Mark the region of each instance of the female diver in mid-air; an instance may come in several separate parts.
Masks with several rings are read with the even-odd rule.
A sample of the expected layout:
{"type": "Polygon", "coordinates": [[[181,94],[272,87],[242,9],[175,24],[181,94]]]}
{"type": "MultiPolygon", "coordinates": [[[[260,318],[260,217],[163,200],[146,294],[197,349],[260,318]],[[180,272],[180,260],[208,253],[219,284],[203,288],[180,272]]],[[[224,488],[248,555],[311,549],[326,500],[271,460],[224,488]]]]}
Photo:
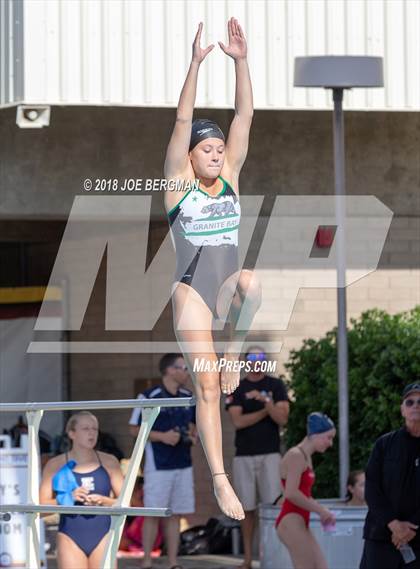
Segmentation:
{"type": "Polygon", "coordinates": [[[236,19],[231,18],[228,23],[229,46],[219,42],[220,49],[234,60],[236,77],[235,112],[226,142],[223,132],[215,122],[205,119],[192,120],[196,94],[198,72],[201,62],[214,47],[214,43],[203,50],[199,45],[203,25],[201,21],[193,43],[192,59],[178,104],[175,124],[167,150],[163,174],[167,180],[199,181],[199,187],[165,192],[165,204],[177,257],[177,268],[172,290],[172,301],[175,332],[195,386],[197,405],[197,426],[213,479],[214,493],[222,512],[234,519],[244,519],[244,511],[224,471],[220,409],[220,393],[231,394],[239,384],[239,371],[217,368],[218,359],[213,344],[212,317],[229,320],[230,334],[223,356],[229,361],[238,361],[243,343],[255,314],[261,303],[261,286],[251,270],[238,270],[238,235],[240,212],[238,183],[240,171],[247,155],[249,134],[253,113],[252,89],[247,61],[247,47],[243,32],[236,19]],[[193,371],[194,360],[203,360],[211,363],[205,371],[193,371]],[[240,317],[241,329],[235,329],[240,317]]]}

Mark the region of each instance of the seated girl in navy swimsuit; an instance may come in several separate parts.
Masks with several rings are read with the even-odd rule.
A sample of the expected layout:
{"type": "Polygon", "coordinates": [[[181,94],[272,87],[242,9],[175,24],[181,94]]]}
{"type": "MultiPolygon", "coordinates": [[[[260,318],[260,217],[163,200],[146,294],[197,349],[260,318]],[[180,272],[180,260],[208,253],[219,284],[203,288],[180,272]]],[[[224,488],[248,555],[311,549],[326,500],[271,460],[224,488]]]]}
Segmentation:
{"type": "Polygon", "coordinates": [[[315,480],[315,475],[312,465],[312,454],[316,452],[323,453],[332,446],[336,432],[334,424],[330,418],[321,413],[311,413],[307,419],[307,435],[297,446],[290,448],[281,461],[282,484],[285,498],[275,524],[279,538],[288,549],[294,568],[321,569],[327,569],[327,563],[319,545],[309,528],[310,512],[314,512],[318,514],[324,527],[335,524],[335,518],[333,513],[313,499],[311,491],[315,480]]]}
{"type": "MultiPolygon", "coordinates": [[[[71,469],[78,485],[71,493],[74,505],[113,506],[121,490],[124,478],[118,460],[112,455],[94,450],[98,436],[98,422],[96,417],[86,410],[75,414],[68,421],[65,431],[72,442],[72,449],[67,453],[59,455],[49,460],[44,469],[40,489],[40,504],[58,504],[53,488],[53,477],[69,461],[77,462],[71,469]],[[115,497],[110,497],[111,491],[115,497]]],[[[57,537],[57,560],[59,569],[91,569],[99,567],[106,541],[105,537],[110,529],[111,516],[85,515],[81,514],[61,514],[57,537]]]]}

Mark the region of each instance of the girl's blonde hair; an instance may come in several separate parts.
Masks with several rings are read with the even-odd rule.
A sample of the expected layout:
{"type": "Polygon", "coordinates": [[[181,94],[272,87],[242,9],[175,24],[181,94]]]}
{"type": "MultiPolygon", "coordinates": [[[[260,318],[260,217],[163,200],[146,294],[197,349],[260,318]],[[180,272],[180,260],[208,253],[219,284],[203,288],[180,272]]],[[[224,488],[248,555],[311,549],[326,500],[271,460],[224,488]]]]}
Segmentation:
{"type": "Polygon", "coordinates": [[[98,420],[95,415],[88,411],[81,411],[72,415],[68,420],[66,424],[65,431],[68,435],[69,431],[74,431],[77,423],[80,418],[84,417],[88,417],[94,419],[98,424],[98,420]]]}

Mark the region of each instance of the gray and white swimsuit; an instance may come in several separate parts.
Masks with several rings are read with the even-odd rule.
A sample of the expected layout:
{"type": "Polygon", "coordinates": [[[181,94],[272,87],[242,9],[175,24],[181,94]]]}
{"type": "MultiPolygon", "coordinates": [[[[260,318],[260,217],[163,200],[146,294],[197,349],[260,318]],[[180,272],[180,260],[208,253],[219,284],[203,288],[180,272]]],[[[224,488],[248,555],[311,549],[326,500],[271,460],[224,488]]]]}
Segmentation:
{"type": "Polygon", "coordinates": [[[238,234],[241,212],[238,198],[233,189],[226,180],[218,176],[223,182],[223,188],[217,196],[211,196],[202,190],[195,187],[187,192],[177,205],[169,211],[168,216],[172,239],[176,251],[177,265],[174,280],[187,284],[195,289],[200,295],[215,317],[219,318],[216,309],[216,302],[218,293],[225,280],[238,270],[238,234]]]}

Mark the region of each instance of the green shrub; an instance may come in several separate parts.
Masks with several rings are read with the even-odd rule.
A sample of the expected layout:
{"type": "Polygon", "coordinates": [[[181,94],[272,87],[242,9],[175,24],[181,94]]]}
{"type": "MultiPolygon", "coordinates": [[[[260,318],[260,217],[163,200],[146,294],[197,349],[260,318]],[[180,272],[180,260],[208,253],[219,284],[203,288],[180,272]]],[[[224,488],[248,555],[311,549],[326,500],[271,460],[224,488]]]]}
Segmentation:
{"type": "MultiPolygon", "coordinates": [[[[350,443],[350,469],[364,468],[373,443],[379,435],[401,426],[400,403],[402,390],[405,385],[420,379],[420,305],[410,311],[393,315],[377,309],[368,310],[357,319],[351,319],[351,326],[348,332],[350,443]]],[[[289,385],[294,397],[287,430],[287,447],[295,445],[305,436],[306,416],[313,411],[321,411],[329,415],[338,424],[338,409],[336,327],[319,340],[305,339],[302,348],[291,352],[289,361],[286,365],[290,379],[289,385]]],[[[333,447],[323,455],[313,455],[317,478],[314,494],[320,498],[337,497],[339,493],[338,435],[333,447]]]]}

